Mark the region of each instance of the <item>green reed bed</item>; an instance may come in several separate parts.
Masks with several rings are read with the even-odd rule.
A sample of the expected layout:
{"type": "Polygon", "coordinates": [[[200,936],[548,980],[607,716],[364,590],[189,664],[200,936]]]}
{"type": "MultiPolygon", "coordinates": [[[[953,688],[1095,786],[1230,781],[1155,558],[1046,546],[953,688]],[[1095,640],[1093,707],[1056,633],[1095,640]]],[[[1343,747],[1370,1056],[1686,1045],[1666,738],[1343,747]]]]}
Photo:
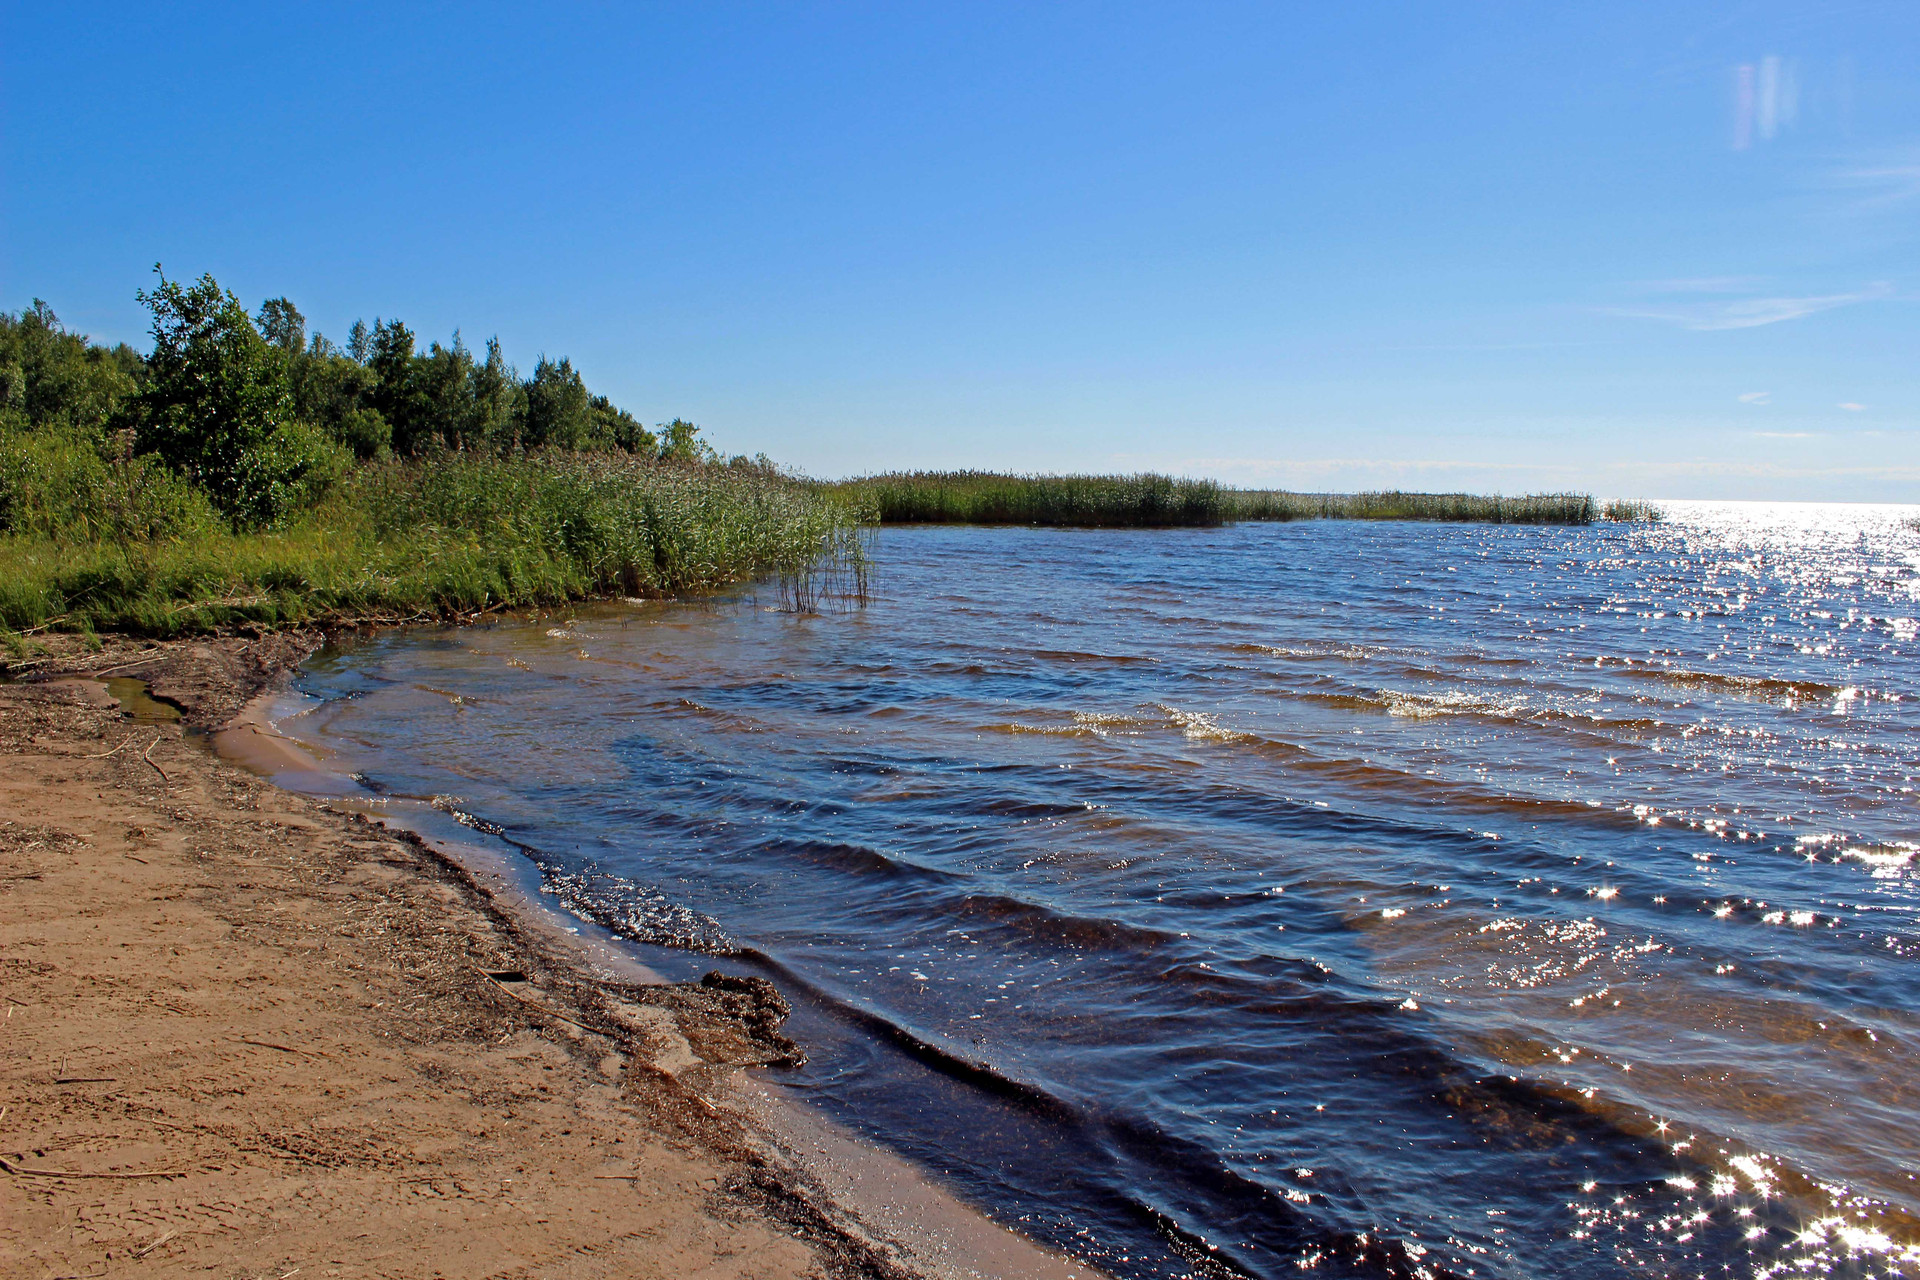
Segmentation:
{"type": "Polygon", "coordinates": [[[1651,502],[1643,500],[1612,499],[1606,503],[1601,518],[1609,522],[1658,524],[1664,520],[1664,513],[1651,502]]]}
{"type": "Polygon", "coordinates": [[[958,523],[1117,527],[1217,525],[1227,518],[1221,487],[1213,482],[1183,479],[1148,473],[1122,476],[1068,475],[1016,475],[975,471],[943,472],[920,471],[884,474],[840,482],[829,487],[882,523],[958,523]]]}
{"type": "Polygon", "coordinates": [[[1099,526],[1206,526],[1241,520],[1357,519],[1584,525],[1600,517],[1590,495],[1570,493],[1516,496],[1414,493],[1391,491],[1350,494],[1315,494],[1273,490],[1233,490],[1209,481],[1189,480],[1148,473],[1126,476],[1052,476],[965,471],[891,473],[839,482],[828,487],[882,523],[958,523],[1099,526]]]}
{"type": "Polygon", "coordinates": [[[1317,494],[1275,490],[1226,490],[1223,495],[1229,519],[1281,521],[1311,519],[1392,520],[1544,525],[1587,525],[1597,518],[1596,504],[1590,495],[1570,493],[1513,496],[1385,491],[1345,494],[1317,494]]]}
{"type": "Polygon", "coordinates": [[[162,635],[244,624],[269,626],[357,619],[449,616],[502,607],[549,605],[597,595],[666,596],[711,590],[731,583],[772,576],[795,606],[812,607],[822,593],[864,594],[866,564],[854,511],[831,495],[763,468],[669,465],[616,455],[558,453],[507,457],[457,455],[362,466],[345,475],[312,509],[271,529],[239,532],[214,519],[191,520],[168,536],[107,539],[31,531],[0,538],[0,623],[11,629],[115,630],[162,635]]]}

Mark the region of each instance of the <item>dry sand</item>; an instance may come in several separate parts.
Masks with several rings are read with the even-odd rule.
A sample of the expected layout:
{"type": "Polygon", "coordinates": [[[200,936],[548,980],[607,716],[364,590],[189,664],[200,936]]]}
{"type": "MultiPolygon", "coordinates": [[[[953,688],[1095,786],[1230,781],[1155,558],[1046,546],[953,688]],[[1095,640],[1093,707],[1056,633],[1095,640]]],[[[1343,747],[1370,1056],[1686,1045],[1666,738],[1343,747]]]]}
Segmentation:
{"type": "Polygon", "coordinates": [[[968,1213],[896,1161],[864,1157],[829,1126],[768,1116],[769,1089],[738,1070],[797,1052],[778,1030],[785,1004],[765,982],[665,986],[610,980],[440,852],[360,817],[272,787],[186,734],[225,725],[318,641],[283,635],[152,647],[116,640],[102,653],[58,652],[0,691],[0,1276],[28,1278],[103,1275],[685,1277],[968,1275],[1093,1276],[968,1213]],[[185,710],[184,722],[141,722],[83,673],[140,678],[185,710]],[[797,1140],[839,1157],[829,1169],[790,1158],[797,1140]]]}

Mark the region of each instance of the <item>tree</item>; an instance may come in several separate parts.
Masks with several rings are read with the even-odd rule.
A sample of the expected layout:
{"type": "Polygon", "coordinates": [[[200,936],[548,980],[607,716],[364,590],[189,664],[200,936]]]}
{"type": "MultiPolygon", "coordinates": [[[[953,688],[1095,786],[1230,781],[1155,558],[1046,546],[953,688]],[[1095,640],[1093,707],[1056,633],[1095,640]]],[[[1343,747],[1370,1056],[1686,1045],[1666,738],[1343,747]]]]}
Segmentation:
{"type": "Polygon", "coordinates": [[[588,443],[593,425],[589,394],[579,374],[565,358],[556,363],[543,358],[538,363],[533,377],[525,384],[527,405],[524,441],[530,447],[545,446],[577,450],[588,443]]]}
{"type": "Polygon", "coordinates": [[[39,429],[74,428],[94,433],[108,424],[122,403],[136,391],[145,363],[125,344],[111,349],[90,343],[84,335],[68,332],[45,302],[35,298],[32,307],[16,315],[0,313],[0,413],[39,429]]]}
{"type": "Polygon", "coordinates": [[[649,458],[657,456],[658,446],[655,436],[628,412],[617,407],[605,396],[594,396],[589,403],[593,421],[592,436],[598,447],[615,448],[649,458]]]}
{"type": "Polygon", "coordinates": [[[260,332],[271,345],[289,356],[298,356],[305,348],[305,318],[287,298],[281,297],[264,301],[258,314],[258,327],[260,332]]]}
{"type": "Polygon", "coordinates": [[[136,448],[156,455],[187,479],[204,489],[218,508],[240,523],[269,523],[301,495],[325,480],[337,461],[316,433],[295,422],[285,361],[261,338],[238,299],[206,274],[190,288],[166,279],[156,264],[159,286],[136,295],[153,313],[154,350],[148,358],[148,383],[135,402],[136,448]]]}
{"type": "Polygon", "coordinates": [[[716,455],[711,446],[698,437],[699,429],[694,423],[677,418],[658,427],[659,455],[662,461],[686,463],[701,463],[714,460],[716,455]]]}
{"type": "Polygon", "coordinates": [[[367,363],[375,378],[371,404],[391,427],[393,451],[407,456],[422,452],[436,439],[431,402],[422,378],[418,375],[414,333],[401,322],[396,320],[376,325],[372,335],[367,363]]]}
{"type": "Polygon", "coordinates": [[[470,379],[476,421],[475,435],[484,447],[501,452],[509,451],[520,443],[520,434],[526,410],[526,392],[515,370],[503,358],[498,337],[488,340],[486,359],[471,370],[470,379]]]}

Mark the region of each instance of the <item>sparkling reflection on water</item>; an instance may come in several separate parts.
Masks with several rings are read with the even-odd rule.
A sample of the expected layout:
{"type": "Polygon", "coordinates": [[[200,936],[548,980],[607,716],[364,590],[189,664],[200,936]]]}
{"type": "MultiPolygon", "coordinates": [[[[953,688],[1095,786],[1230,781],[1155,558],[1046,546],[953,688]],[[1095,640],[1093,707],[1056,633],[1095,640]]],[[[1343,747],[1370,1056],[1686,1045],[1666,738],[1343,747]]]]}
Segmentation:
{"type": "Polygon", "coordinates": [[[1920,1078],[1916,1078],[1916,764],[1920,759],[1920,539],[1909,508],[1675,504],[1665,525],[1568,530],[1325,522],[1191,532],[887,529],[877,539],[880,599],[864,613],[796,618],[747,593],[718,603],[597,606],[568,617],[384,637],[325,656],[302,679],[320,707],[299,724],[392,792],[445,796],[530,852],[564,902],[689,973],[727,953],[796,991],[814,1062],[791,1078],[825,1107],[934,1167],[991,1211],[1122,1275],[1442,1274],[1915,1274],[1920,1268],[1920,1078]]]}

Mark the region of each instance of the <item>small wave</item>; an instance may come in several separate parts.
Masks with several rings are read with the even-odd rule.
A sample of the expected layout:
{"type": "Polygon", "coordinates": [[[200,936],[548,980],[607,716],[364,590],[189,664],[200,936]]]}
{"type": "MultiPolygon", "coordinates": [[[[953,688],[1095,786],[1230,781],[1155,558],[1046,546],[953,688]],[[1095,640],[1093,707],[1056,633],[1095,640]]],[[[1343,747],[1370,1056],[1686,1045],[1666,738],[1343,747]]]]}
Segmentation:
{"type": "Polygon", "coordinates": [[[1834,701],[1853,691],[1847,687],[1818,681],[1774,678],[1668,668],[1636,667],[1609,672],[1637,679],[1653,680],[1689,688],[1709,689],[1728,694],[1779,703],[1834,701]]]}
{"type": "Polygon", "coordinates": [[[1311,660],[1328,659],[1363,660],[1374,656],[1374,652],[1357,646],[1279,646],[1248,642],[1219,645],[1222,651],[1234,653],[1311,660]]]}
{"type": "Polygon", "coordinates": [[[542,892],[554,896],[568,912],[628,940],[726,956],[738,952],[738,945],[715,920],[669,900],[660,889],[595,869],[578,872],[561,871],[542,864],[542,892]]]}
{"type": "Polygon", "coordinates": [[[463,802],[459,796],[436,794],[429,800],[431,807],[447,814],[461,825],[486,834],[505,837],[505,828],[458,807],[463,802]]]}
{"type": "Polygon", "coordinates": [[[1377,692],[1381,703],[1391,716],[1420,719],[1463,714],[1502,719],[1515,719],[1530,709],[1524,698],[1499,701],[1487,700],[1463,691],[1429,694],[1382,689],[1377,692]]]}
{"type": "Polygon", "coordinates": [[[1084,737],[1104,736],[1092,726],[1075,724],[1063,725],[1033,725],[1009,721],[988,723],[980,726],[983,732],[1017,735],[1084,737]]]}
{"type": "Polygon", "coordinates": [[[1222,726],[1213,714],[1185,710],[1165,704],[1150,704],[1165,715],[1168,724],[1181,730],[1189,740],[1231,743],[1246,740],[1249,735],[1222,726]]]}
{"type": "Polygon", "coordinates": [[[1089,652],[1058,650],[1031,650],[1031,656],[1044,661],[1072,663],[1097,663],[1121,665],[1151,665],[1159,660],[1149,656],[1104,654],[1089,652]]]}
{"type": "Polygon", "coordinates": [[[770,853],[855,874],[879,875],[909,880],[927,880],[937,882],[959,882],[968,879],[966,875],[927,866],[896,857],[865,845],[840,841],[816,840],[786,840],[760,847],[770,853]]]}

